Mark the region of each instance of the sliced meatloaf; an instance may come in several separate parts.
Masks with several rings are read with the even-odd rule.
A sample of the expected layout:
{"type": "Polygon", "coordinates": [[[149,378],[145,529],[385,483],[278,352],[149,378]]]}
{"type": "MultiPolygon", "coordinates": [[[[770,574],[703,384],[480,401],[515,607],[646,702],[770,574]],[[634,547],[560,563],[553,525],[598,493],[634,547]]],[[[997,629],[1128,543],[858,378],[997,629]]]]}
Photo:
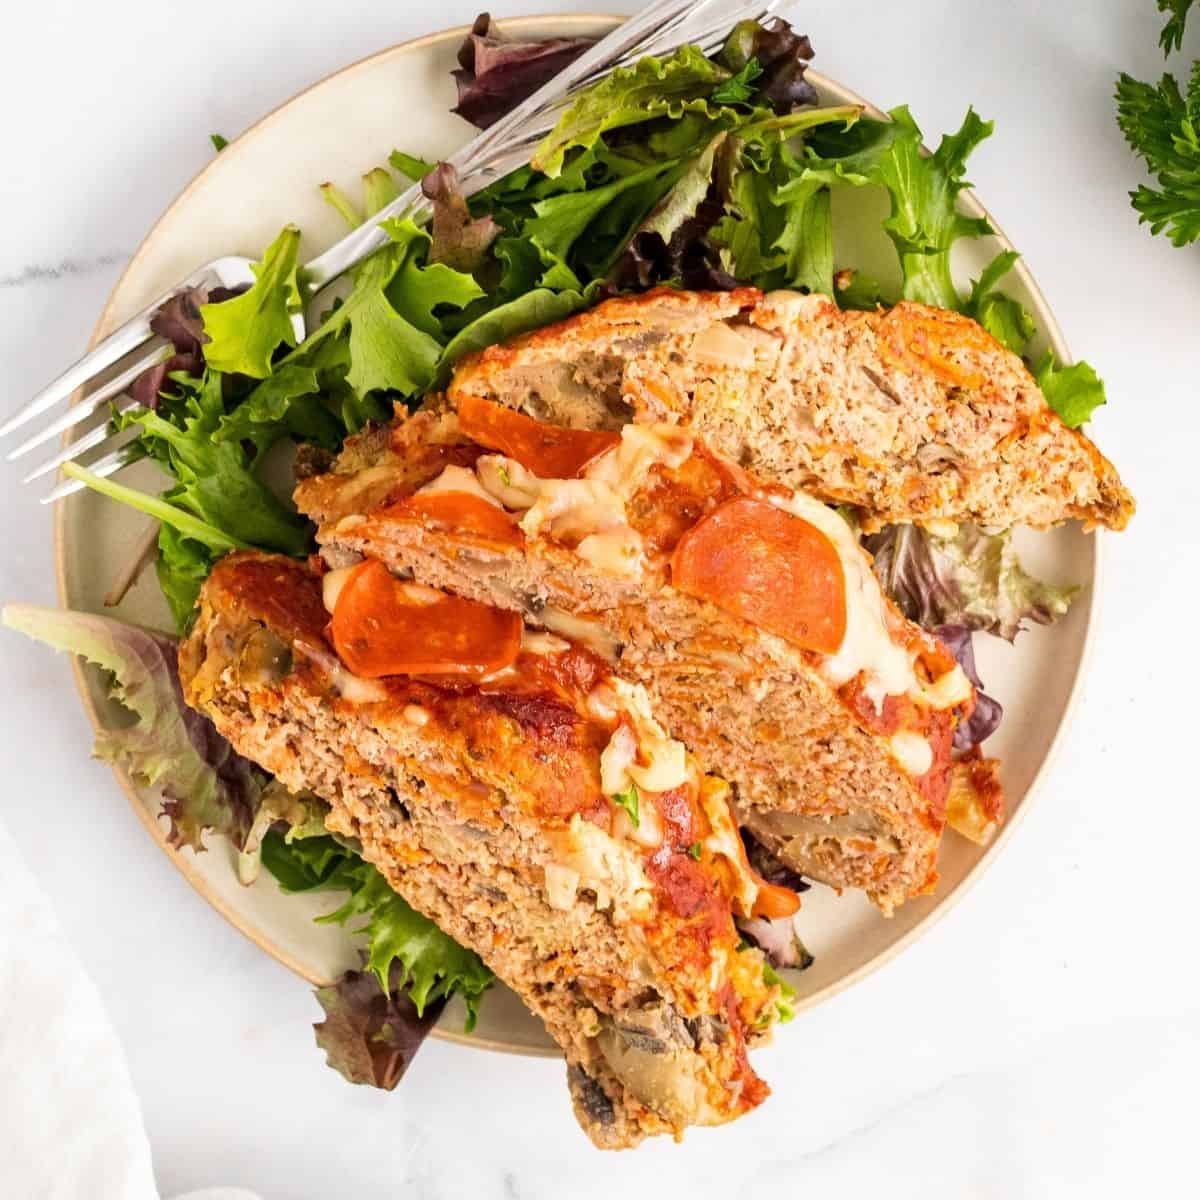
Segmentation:
{"type": "Polygon", "coordinates": [[[596,657],[557,638],[526,634],[510,614],[479,611],[464,622],[461,601],[452,602],[455,628],[472,630],[465,644],[412,634],[411,629],[445,629],[444,596],[394,580],[375,563],[394,608],[347,631],[340,604],[361,609],[363,588],[377,598],[379,583],[362,570],[354,579],[321,575],[310,565],[274,556],[235,553],[220,562],[204,587],[198,622],[180,654],[185,696],[244,754],[294,790],[311,789],[331,804],[330,831],[360,842],[363,854],[408,902],[477,954],[525,1001],[565,1052],[575,1113],[599,1147],[630,1147],[646,1136],[733,1119],[759,1104],[769,1091],[746,1061],[746,1043],[764,1035],[774,1019],[778,990],[765,982],[762,956],[739,948],[732,911],[796,907],[794,895],[761,882],[729,840],[736,836],[722,781],[705,777],[644,711],[644,699],[616,680],[596,657]],[[439,676],[363,678],[345,664],[366,653],[359,634],[384,638],[412,616],[402,606],[413,605],[416,620],[398,650],[439,666],[439,676]],[[645,782],[636,821],[602,789],[624,787],[631,770],[645,782]],[[501,652],[484,674],[459,671],[452,658],[456,645],[465,659],[485,644],[501,652]]]}
{"type": "Polygon", "coordinates": [[[909,302],[874,312],[842,311],[826,296],[741,289],[726,293],[659,291],[608,301],[582,314],[471,356],[459,365],[449,389],[452,401],[467,396],[490,399],[560,425],[614,429],[628,420],[687,422],[716,450],[772,481],[807,490],[822,500],[861,507],[869,531],[885,524],[945,520],[995,527],[1047,527],[1071,518],[1120,530],[1135,507],[1115,470],[1083,433],[1067,428],[1047,404],[1025,364],[966,316],[909,302]]]}
{"type": "Polygon", "coordinates": [[[489,402],[463,398],[461,412],[425,412],[351,443],[331,472],[300,484],[297,505],[318,523],[318,542],[335,566],[371,555],[401,575],[502,608],[595,648],[621,675],[644,686],[667,729],[734,785],[739,816],[758,838],[792,867],[834,886],[863,888],[886,914],[907,898],[932,889],[944,820],[954,726],[973,708],[974,691],[947,649],[901,615],[882,593],[866,556],[840,514],[810,497],[758,481],[675,425],[628,424],[618,434],[546,426],[489,402]]]}

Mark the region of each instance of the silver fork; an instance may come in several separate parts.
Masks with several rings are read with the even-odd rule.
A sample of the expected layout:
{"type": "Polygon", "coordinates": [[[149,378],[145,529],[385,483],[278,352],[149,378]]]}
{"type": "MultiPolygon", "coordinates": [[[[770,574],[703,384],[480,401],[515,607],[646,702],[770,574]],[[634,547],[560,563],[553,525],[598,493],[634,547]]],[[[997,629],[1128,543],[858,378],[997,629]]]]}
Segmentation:
{"type": "MultiPolygon", "coordinates": [[[[552,127],[575,93],[615,69],[643,56],[668,54],[689,41],[711,52],[737,20],[763,18],[782,6],[785,0],[758,0],[752,3],[723,0],[657,0],[605,37],[502,119],[446,159],[459,170],[464,193],[472,194],[527,160],[532,148],[552,127]]],[[[250,258],[228,255],[206,264],[131,318],[0,426],[0,438],[26,425],[156,339],[149,325],[157,310],[176,293],[191,288],[234,288],[254,282],[250,258]]],[[[302,274],[309,299],[389,241],[379,224],[390,217],[404,215],[419,220],[428,216],[431,206],[417,183],[352,233],[306,265],[302,274]]],[[[168,360],[175,350],[164,341],[120,370],[8,454],[11,462],[88,418],[105,403],[119,398],[144,371],[168,360]]],[[[91,450],[129,441],[130,433],[111,434],[103,422],[30,472],[24,482],[43,476],[91,450]]],[[[136,457],[129,445],[122,445],[88,466],[92,474],[103,477],[116,473],[136,457]]],[[[41,501],[47,504],[86,486],[73,478],[59,485],[41,501]]],[[[306,334],[303,312],[293,317],[297,342],[306,334]]]]}

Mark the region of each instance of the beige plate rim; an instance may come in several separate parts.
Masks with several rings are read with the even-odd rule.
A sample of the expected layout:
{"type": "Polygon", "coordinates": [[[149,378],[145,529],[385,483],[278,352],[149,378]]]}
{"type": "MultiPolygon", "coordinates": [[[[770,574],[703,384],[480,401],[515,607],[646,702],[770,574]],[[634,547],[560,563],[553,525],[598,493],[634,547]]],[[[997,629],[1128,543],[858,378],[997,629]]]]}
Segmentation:
{"type": "MultiPolygon", "coordinates": [[[[804,1011],[829,999],[875,972],[924,935],[967,894],[1014,834],[1041,789],[1075,715],[1082,685],[1092,659],[1099,608],[1103,561],[1103,539],[1099,530],[1095,531],[1094,570],[1088,589],[1087,626],[1074,678],[1059,726],[1037,771],[1015,812],[962,881],[907,933],[865,963],[804,998],[796,1010],[804,1011]]],[[[186,855],[170,846],[161,827],[140,801],[131,779],[115,766],[112,771],[139,822],[193,888],[216,911],[258,947],[316,987],[329,981],[314,976],[293,956],[259,935],[238,913],[210,888],[186,855]]],[[[328,75],[276,107],[237,138],[236,144],[252,139],[300,99],[330,81],[378,64],[380,60],[406,55],[449,40],[460,40],[471,27],[464,25],[418,37],[379,51],[328,75]]],[[[175,198],[147,233],[114,286],[91,334],[89,349],[110,332],[116,300],[130,271],[150,250],[158,232],[211,168],[209,163],[175,198]]],[[[618,24],[624,18],[610,14],[548,14],[504,19],[501,23],[507,30],[535,33],[548,24],[593,28],[602,23],[618,24]]],[[[1060,362],[1071,361],[1062,331],[1022,258],[1013,269],[1037,300],[1047,337],[1060,362]]],[[[557,1051],[515,1046],[438,1026],[433,1032],[434,1037],[476,1048],[534,1057],[557,1057],[557,1051]]],[[[54,515],[54,553],[58,602],[65,607],[68,595],[65,547],[65,508],[59,504],[54,515]]],[[[79,658],[71,658],[76,689],[93,728],[99,733],[104,724],[85,681],[85,666],[79,658]]],[[[811,69],[807,75],[817,86],[838,92],[847,102],[861,104],[870,115],[883,117],[881,110],[848,89],[811,69]]],[[[970,215],[987,217],[1000,244],[1011,250],[1013,245],[972,192],[964,192],[961,198],[970,215]]]]}

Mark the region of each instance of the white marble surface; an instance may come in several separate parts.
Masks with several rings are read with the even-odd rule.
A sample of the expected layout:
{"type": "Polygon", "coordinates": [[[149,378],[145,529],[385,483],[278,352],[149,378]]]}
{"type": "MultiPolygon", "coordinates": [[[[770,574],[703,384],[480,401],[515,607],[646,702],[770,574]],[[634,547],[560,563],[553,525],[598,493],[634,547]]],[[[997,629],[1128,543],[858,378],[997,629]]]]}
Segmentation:
{"type": "MultiPolygon", "coordinates": [[[[997,122],[997,134],[971,165],[972,180],[1033,267],[1073,346],[1106,376],[1111,401],[1094,430],[1141,501],[1132,531],[1108,542],[1103,621],[1085,697],[1050,784],[1010,847],[969,896],[917,946],[866,982],[797,1021],[759,1060],[775,1099],[735,1127],[613,1158],[595,1155],[572,1123],[558,1065],[430,1044],[395,1095],[348,1088],[325,1069],[307,1027],[318,1013],[308,990],[209,911],[145,836],[105,768],[87,760],[88,729],[63,662],[6,635],[3,724],[4,818],[99,986],[130,1056],[164,1193],[221,1182],[255,1188],[267,1200],[344,1196],[580,1198],[625,1193],[868,1195],[1002,1198],[1194,1194],[1195,1078],[1200,1068],[1192,825],[1200,791],[1194,766],[1198,568],[1200,246],[1180,251],[1138,229],[1124,195],[1140,178],[1112,122],[1111,86],[1118,69],[1157,73],[1157,20],[1150,0],[1022,0],[1005,6],[922,0],[902,5],[825,0],[804,10],[821,69],[885,106],[907,101],[929,134],[954,126],[969,101],[997,122]]],[[[0,93],[5,167],[0,177],[0,349],[8,409],[76,354],[122,264],[152,220],[207,158],[209,131],[235,134],[307,83],[381,46],[473,16],[469,1],[317,4],[47,0],[6,10],[0,93]]],[[[8,541],[0,568],[0,597],[53,603],[50,517],[7,469],[0,477],[8,541]]],[[[20,1104],[0,1083],[0,1112],[20,1104]]]]}

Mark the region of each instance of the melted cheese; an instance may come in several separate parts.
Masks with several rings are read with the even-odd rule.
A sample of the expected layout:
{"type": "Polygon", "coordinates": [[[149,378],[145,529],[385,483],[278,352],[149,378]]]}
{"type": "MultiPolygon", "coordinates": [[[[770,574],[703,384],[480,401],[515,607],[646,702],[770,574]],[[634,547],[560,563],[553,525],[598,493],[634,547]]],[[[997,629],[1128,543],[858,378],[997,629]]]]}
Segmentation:
{"type": "Polygon", "coordinates": [[[629,724],[622,723],[618,727],[603,750],[600,757],[601,789],[607,795],[616,795],[627,790],[630,782],[629,767],[636,761],[638,750],[637,738],[629,724]]]}
{"type": "Polygon", "coordinates": [[[714,857],[724,858],[731,868],[735,889],[732,899],[740,916],[751,916],[760,887],[757,878],[750,869],[743,843],[733,818],[728,799],[729,785],[716,777],[708,776],[700,782],[700,800],[712,830],[703,840],[703,848],[714,857]]]}
{"type": "Polygon", "coordinates": [[[449,465],[437,477],[419,489],[417,494],[464,493],[474,496],[497,508],[504,508],[499,500],[482,486],[475,472],[456,465],[449,465]]]}
{"type": "Polygon", "coordinates": [[[596,907],[603,910],[611,908],[615,917],[622,920],[648,915],[654,906],[652,885],[645,873],[639,852],[622,843],[576,813],[569,826],[566,852],[559,865],[577,873],[579,878],[578,886],[593,891],[596,896],[596,907]]]}
{"type": "Polygon", "coordinates": [[[325,672],[334,691],[340,696],[355,704],[362,704],[387,701],[388,690],[380,681],[363,679],[350,672],[333,653],[323,646],[318,646],[306,641],[295,641],[294,648],[297,653],[312,660],[325,672]]]}
{"type": "Polygon", "coordinates": [[[574,905],[580,881],[580,873],[572,868],[555,863],[545,865],[544,874],[548,902],[551,907],[560,911],[567,911],[574,905]]]}
{"type": "MultiPolygon", "coordinates": [[[[695,440],[678,426],[667,424],[628,424],[621,430],[621,442],[589,464],[580,479],[542,480],[511,459],[493,455],[481,457],[476,466],[480,487],[506,507],[525,510],[519,526],[528,538],[542,536],[575,542],[577,555],[600,571],[634,577],[645,568],[644,544],[629,524],[624,505],[644,483],[650,471],[659,464],[675,470],[693,454],[695,440]]],[[[768,501],[817,527],[830,541],[842,565],[846,590],[846,630],[838,652],[823,659],[819,668],[826,681],[838,688],[862,674],[866,696],[878,711],[888,695],[908,695],[939,710],[961,703],[971,694],[969,682],[958,666],[929,685],[915,671],[916,651],[896,643],[889,629],[887,603],[871,565],[844,519],[833,509],[801,492],[768,495],[768,501]]]]}
{"type": "Polygon", "coordinates": [[[959,664],[932,683],[919,682],[920,697],[931,707],[936,710],[941,710],[955,706],[964,702],[972,695],[973,688],[968,678],[959,664]]]}
{"type": "Polygon", "coordinates": [[[602,572],[635,577],[645,569],[644,545],[640,536],[629,524],[624,504],[643,484],[650,471],[659,464],[675,469],[690,457],[694,443],[690,435],[670,424],[640,425],[625,425],[619,443],[592,462],[578,479],[541,479],[512,459],[497,455],[483,455],[475,466],[479,487],[506,508],[525,511],[519,525],[527,538],[542,536],[575,543],[578,556],[602,572]]]}
{"type": "MultiPolygon", "coordinates": [[[[623,730],[631,730],[635,758],[631,758],[622,750],[618,752],[622,766],[621,778],[635,782],[641,791],[664,792],[683,785],[687,778],[687,759],[684,744],[670,737],[652,714],[647,695],[641,686],[615,677],[611,682],[618,703],[629,723],[621,725],[610,743],[610,748],[623,730]]],[[[610,793],[627,790],[627,781],[624,787],[604,788],[610,793]]],[[[602,753],[602,772],[605,758],[602,753]]]]}
{"type": "Polygon", "coordinates": [[[846,590],[846,632],[836,654],[823,660],[820,672],[835,686],[841,686],[862,673],[866,676],[865,693],[878,709],[887,695],[902,695],[918,688],[913,652],[895,643],[888,629],[885,597],[867,558],[858,545],[850,528],[835,510],[799,492],[785,496],[769,495],[770,502],[817,527],[832,543],[842,563],[846,590]]]}
{"type": "Polygon", "coordinates": [[[337,601],[350,574],[355,568],[351,566],[328,571],[321,579],[323,604],[327,611],[332,615],[336,607],[337,601]]]}
{"type": "Polygon", "coordinates": [[[593,461],[584,471],[584,478],[605,483],[624,501],[632,497],[642,486],[653,467],[660,464],[670,469],[677,469],[692,455],[694,439],[677,425],[660,423],[656,424],[627,424],[622,429],[620,442],[593,461]]]}
{"type": "Polygon", "coordinates": [[[796,491],[787,496],[772,495],[767,498],[778,507],[811,523],[830,539],[842,563],[846,589],[846,633],[836,654],[825,658],[818,669],[833,686],[841,686],[862,673],[865,678],[865,694],[878,710],[888,695],[908,695],[939,710],[963,702],[970,694],[969,682],[958,665],[930,685],[922,681],[915,669],[916,651],[895,643],[888,627],[886,598],[867,558],[858,545],[849,526],[835,510],[802,493],[796,491]]]}
{"type": "Polygon", "coordinates": [[[932,747],[927,739],[912,731],[899,731],[889,739],[891,752],[903,769],[912,777],[920,777],[931,769],[934,757],[932,747]]]}
{"type": "Polygon", "coordinates": [[[639,818],[636,825],[629,814],[624,808],[618,807],[613,816],[612,833],[618,839],[631,841],[647,849],[654,849],[660,846],[663,840],[663,827],[658,807],[653,797],[641,792],[638,807],[639,818]]]}

